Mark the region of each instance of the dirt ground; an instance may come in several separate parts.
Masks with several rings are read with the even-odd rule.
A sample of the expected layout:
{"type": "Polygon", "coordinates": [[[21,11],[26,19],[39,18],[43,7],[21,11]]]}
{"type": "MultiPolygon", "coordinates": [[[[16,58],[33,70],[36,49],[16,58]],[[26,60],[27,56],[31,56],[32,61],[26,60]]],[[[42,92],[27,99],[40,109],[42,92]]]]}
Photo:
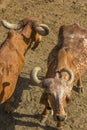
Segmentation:
{"type": "MultiPolygon", "coordinates": [[[[0,130],[56,130],[56,123],[53,119],[51,115],[50,114],[48,119],[44,125],[40,124],[39,120],[40,114],[43,110],[44,106],[41,106],[39,103],[40,97],[42,93],[43,90],[37,86],[35,86],[31,83],[29,75],[32,68],[36,66],[40,66],[42,69],[41,75],[45,76],[45,75],[47,68],[46,63],[48,54],[51,50],[57,43],[57,38],[59,27],[64,24],[67,24],[78,23],[84,27],[87,28],[87,0],[0,0],[0,19],[5,19],[9,21],[10,22],[16,23],[26,17],[36,17],[49,26],[50,30],[50,34],[42,39],[42,41],[38,48],[37,47],[36,51],[28,50],[28,51],[25,57],[26,63],[24,68],[20,75],[14,95],[15,99],[13,104],[14,110],[12,114],[6,114],[3,110],[3,106],[5,105],[0,105],[0,130]]],[[[67,106],[66,110],[68,115],[68,117],[64,124],[64,130],[87,130],[87,72],[83,77],[84,91],[85,89],[84,94],[79,95],[76,91],[72,91],[72,99],[71,103],[67,106]]],[[[3,27],[0,24],[0,46],[6,37],[8,30],[3,27]]]]}

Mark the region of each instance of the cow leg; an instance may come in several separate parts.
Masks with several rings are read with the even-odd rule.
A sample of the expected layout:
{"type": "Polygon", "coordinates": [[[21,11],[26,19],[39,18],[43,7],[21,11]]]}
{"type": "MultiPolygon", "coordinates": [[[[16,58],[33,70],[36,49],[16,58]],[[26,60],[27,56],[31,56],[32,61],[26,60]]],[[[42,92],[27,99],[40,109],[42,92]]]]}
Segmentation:
{"type": "Polygon", "coordinates": [[[41,120],[40,121],[42,124],[45,123],[48,117],[48,110],[46,106],[45,107],[41,115],[41,120]]]}
{"type": "Polygon", "coordinates": [[[40,101],[40,105],[41,104],[45,105],[45,107],[41,115],[41,121],[40,119],[41,123],[44,123],[47,119],[49,110],[51,110],[51,107],[48,99],[48,95],[44,92],[41,97],[40,101]]]}
{"type": "Polygon", "coordinates": [[[78,90],[79,93],[83,93],[84,91],[82,82],[81,77],[80,78],[77,82],[77,86],[78,90]]]}
{"type": "Polygon", "coordinates": [[[13,111],[12,102],[14,102],[14,98],[12,96],[8,101],[7,100],[5,104],[4,111],[7,113],[11,113],[13,111]]]}

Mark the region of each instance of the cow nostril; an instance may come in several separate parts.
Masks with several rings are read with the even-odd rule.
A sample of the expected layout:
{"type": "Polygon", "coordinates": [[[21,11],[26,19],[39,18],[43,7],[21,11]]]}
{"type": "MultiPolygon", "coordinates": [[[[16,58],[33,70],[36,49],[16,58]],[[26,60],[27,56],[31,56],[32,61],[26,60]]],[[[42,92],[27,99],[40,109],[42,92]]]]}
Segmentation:
{"type": "Polygon", "coordinates": [[[57,114],[56,119],[59,121],[64,121],[66,118],[66,116],[58,116],[57,114]]]}
{"type": "Polygon", "coordinates": [[[52,110],[51,109],[50,105],[49,107],[47,107],[48,110],[52,110]]]}

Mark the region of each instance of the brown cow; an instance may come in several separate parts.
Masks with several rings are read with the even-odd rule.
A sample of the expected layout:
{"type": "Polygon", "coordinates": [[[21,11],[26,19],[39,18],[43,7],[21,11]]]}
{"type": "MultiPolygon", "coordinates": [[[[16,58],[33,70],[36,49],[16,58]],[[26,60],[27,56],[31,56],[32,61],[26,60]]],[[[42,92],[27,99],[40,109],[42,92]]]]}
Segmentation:
{"type": "MultiPolygon", "coordinates": [[[[5,41],[2,45],[0,49],[0,103],[4,103],[5,101],[9,101],[13,94],[15,90],[16,85],[18,77],[21,72],[23,68],[25,63],[24,56],[26,51],[30,48],[34,50],[39,44],[39,43],[41,40],[41,36],[44,36],[49,34],[49,30],[48,26],[44,24],[40,24],[37,20],[33,18],[29,19],[30,18],[26,18],[22,20],[17,24],[13,24],[6,22],[8,21],[2,20],[1,21],[2,25],[7,28],[10,29],[23,29],[18,33],[14,30],[10,30],[8,33],[8,35],[5,41]]],[[[7,108],[9,109],[11,107],[7,108]]],[[[10,110],[6,110],[8,111],[10,110]]]]}
{"type": "Polygon", "coordinates": [[[64,109],[66,105],[69,101],[70,100],[71,92],[73,85],[77,85],[77,86],[82,93],[83,89],[83,86],[81,81],[81,77],[87,69],[87,30],[81,27],[77,24],[73,24],[71,25],[61,26],[59,31],[58,40],[58,44],[53,48],[48,57],[48,64],[47,62],[48,68],[45,79],[42,81],[39,80],[37,76],[38,72],[40,69],[41,68],[37,67],[33,70],[32,69],[31,78],[39,85],[44,88],[44,92],[42,96],[41,97],[40,103],[41,103],[45,105],[45,108],[42,114],[44,118],[45,117],[46,119],[47,115],[48,109],[53,109],[53,114],[54,118],[57,122],[57,126],[59,130],[63,128],[62,126],[62,122],[66,119],[66,113],[64,109]]]}

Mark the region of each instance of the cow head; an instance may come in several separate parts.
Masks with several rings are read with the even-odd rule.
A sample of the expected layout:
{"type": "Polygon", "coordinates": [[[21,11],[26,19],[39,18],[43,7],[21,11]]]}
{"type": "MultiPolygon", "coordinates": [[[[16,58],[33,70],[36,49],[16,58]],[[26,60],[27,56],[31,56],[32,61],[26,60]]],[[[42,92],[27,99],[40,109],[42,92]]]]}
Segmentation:
{"type": "Polygon", "coordinates": [[[22,31],[20,32],[23,37],[23,39],[28,46],[28,47],[33,49],[33,50],[38,47],[40,40],[41,42],[41,36],[45,36],[49,34],[49,27],[45,24],[40,24],[38,20],[34,18],[29,18],[31,19],[28,18],[26,18],[24,19],[18,22],[20,23],[16,24],[12,24],[6,21],[7,20],[2,20],[0,21],[4,27],[8,28],[9,29],[16,29],[14,30],[22,29],[22,31]]]}
{"type": "Polygon", "coordinates": [[[37,67],[33,69],[31,73],[31,79],[37,83],[42,87],[44,88],[44,91],[45,95],[44,93],[42,98],[41,96],[41,100],[40,102],[44,104],[48,109],[51,108],[53,109],[53,114],[54,120],[56,120],[58,124],[58,127],[62,127],[60,126],[61,122],[62,122],[66,119],[67,115],[64,109],[65,109],[67,103],[69,102],[71,93],[71,88],[70,86],[74,80],[74,76],[73,72],[69,69],[62,68],[64,69],[61,70],[56,72],[56,74],[54,78],[49,78],[45,79],[42,81],[37,78],[37,74],[40,69],[41,68],[37,67]],[[66,80],[62,78],[62,72],[64,72],[68,74],[69,75],[69,79],[67,82],[66,80]]]}

